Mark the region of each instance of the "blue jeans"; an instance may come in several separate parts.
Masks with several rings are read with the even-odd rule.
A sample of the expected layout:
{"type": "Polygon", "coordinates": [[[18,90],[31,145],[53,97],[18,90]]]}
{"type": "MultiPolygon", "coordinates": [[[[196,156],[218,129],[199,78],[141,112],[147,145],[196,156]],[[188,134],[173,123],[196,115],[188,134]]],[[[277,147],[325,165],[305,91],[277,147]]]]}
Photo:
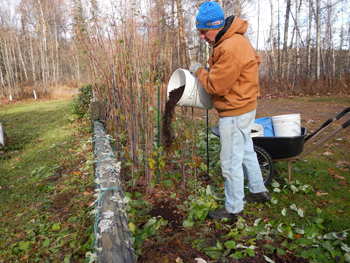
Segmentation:
{"type": "Polygon", "coordinates": [[[253,142],[251,136],[251,129],[254,122],[256,110],[238,116],[226,117],[221,117],[219,121],[219,127],[221,148],[220,157],[222,172],[222,174],[225,179],[225,194],[226,198],[225,207],[228,212],[233,213],[237,213],[243,210],[244,186],[244,175],[248,181],[248,187],[251,193],[258,193],[266,191],[257,157],[253,147],[253,142]]]}

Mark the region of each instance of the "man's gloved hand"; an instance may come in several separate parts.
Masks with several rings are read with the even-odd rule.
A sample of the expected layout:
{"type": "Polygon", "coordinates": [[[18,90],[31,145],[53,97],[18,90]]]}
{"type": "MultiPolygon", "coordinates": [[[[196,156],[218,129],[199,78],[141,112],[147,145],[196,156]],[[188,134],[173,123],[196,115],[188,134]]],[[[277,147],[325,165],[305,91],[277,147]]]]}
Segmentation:
{"type": "Polygon", "coordinates": [[[194,76],[196,71],[199,67],[203,67],[202,66],[199,62],[193,61],[192,61],[189,66],[189,70],[194,76]]]}

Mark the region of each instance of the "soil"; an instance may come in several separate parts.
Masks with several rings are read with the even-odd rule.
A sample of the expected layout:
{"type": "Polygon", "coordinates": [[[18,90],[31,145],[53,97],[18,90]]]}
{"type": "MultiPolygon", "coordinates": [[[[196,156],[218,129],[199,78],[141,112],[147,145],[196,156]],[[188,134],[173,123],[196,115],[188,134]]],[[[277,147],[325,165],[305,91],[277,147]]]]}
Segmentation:
{"type": "MultiPolygon", "coordinates": [[[[212,220],[208,219],[200,226],[195,226],[191,228],[183,228],[182,223],[186,215],[181,213],[175,206],[183,202],[182,197],[176,198],[170,198],[169,192],[155,188],[154,191],[159,192],[145,198],[152,203],[152,208],[149,214],[155,217],[160,216],[169,221],[165,230],[158,232],[156,238],[152,240],[146,240],[143,246],[143,252],[138,258],[137,263],[164,263],[169,262],[198,263],[196,259],[202,259],[209,263],[217,262],[218,263],[222,262],[222,259],[216,260],[212,259],[202,251],[196,249],[193,245],[195,240],[199,239],[204,240],[210,240],[207,247],[216,246],[217,241],[224,243],[230,239],[224,237],[228,233],[224,228],[218,229],[212,220]],[[204,224],[208,231],[203,231],[204,224]]],[[[256,245],[258,248],[254,250],[256,256],[238,260],[226,256],[226,262],[253,263],[261,263],[266,261],[263,255],[268,253],[268,257],[277,263],[291,262],[300,263],[310,262],[309,260],[295,256],[291,251],[286,251],[286,255],[281,255],[276,251],[273,253],[267,249],[268,245],[285,250],[280,244],[285,240],[277,240],[273,241],[267,240],[256,240],[256,245]]],[[[245,220],[250,225],[254,225],[254,219],[252,215],[245,214],[245,220]]]]}
{"type": "Polygon", "coordinates": [[[173,117],[175,110],[175,106],[176,104],[181,98],[185,88],[185,84],[176,89],[172,90],[169,94],[169,98],[167,102],[166,101],[165,111],[162,120],[162,133],[163,139],[165,143],[166,148],[169,150],[171,149],[173,142],[173,138],[174,138],[171,125],[172,123],[173,117]]]}

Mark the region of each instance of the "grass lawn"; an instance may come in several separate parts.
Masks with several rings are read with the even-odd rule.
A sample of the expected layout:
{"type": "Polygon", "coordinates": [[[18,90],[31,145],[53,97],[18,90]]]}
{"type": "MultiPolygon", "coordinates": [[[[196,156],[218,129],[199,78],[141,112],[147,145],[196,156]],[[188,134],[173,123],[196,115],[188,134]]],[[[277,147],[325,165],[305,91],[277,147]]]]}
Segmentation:
{"type": "Polygon", "coordinates": [[[89,122],[75,122],[71,116],[70,99],[46,101],[40,100],[31,100],[0,106],[0,117],[7,112],[3,122],[4,131],[7,135],[6,147],[0,149],[0,262],[69,262],[70,258],[74,258],[78,262],[85,262],[85,251],[90,250],[90,245],[93,238],[92,222],[88,213],[88,204],[92,201],[93,187],[93,157],[89,122]]]}

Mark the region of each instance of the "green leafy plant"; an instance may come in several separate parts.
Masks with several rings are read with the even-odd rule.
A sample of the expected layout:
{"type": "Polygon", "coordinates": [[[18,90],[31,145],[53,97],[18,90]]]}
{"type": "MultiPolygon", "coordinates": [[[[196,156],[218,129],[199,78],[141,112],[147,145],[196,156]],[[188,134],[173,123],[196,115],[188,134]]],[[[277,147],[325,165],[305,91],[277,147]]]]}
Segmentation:
{"type": "Polygon", "coordinates": [[[183,226],[186,227],[192,227],[195,223],[196,222],[199,224],[203,222],[207,216],[209,212],[209,211],[214,210],[218,208],[218,203],[217,201],[221,200],[218,196],[214,194],[209,184],[206,188],[202,187],[197,190],[197,195],[198,193],[197,200],[193,195],[189,195],[187,204],[189,204],[189,206],[187,210],[189,211],[188,218],[183,222],[183,226]]]}

